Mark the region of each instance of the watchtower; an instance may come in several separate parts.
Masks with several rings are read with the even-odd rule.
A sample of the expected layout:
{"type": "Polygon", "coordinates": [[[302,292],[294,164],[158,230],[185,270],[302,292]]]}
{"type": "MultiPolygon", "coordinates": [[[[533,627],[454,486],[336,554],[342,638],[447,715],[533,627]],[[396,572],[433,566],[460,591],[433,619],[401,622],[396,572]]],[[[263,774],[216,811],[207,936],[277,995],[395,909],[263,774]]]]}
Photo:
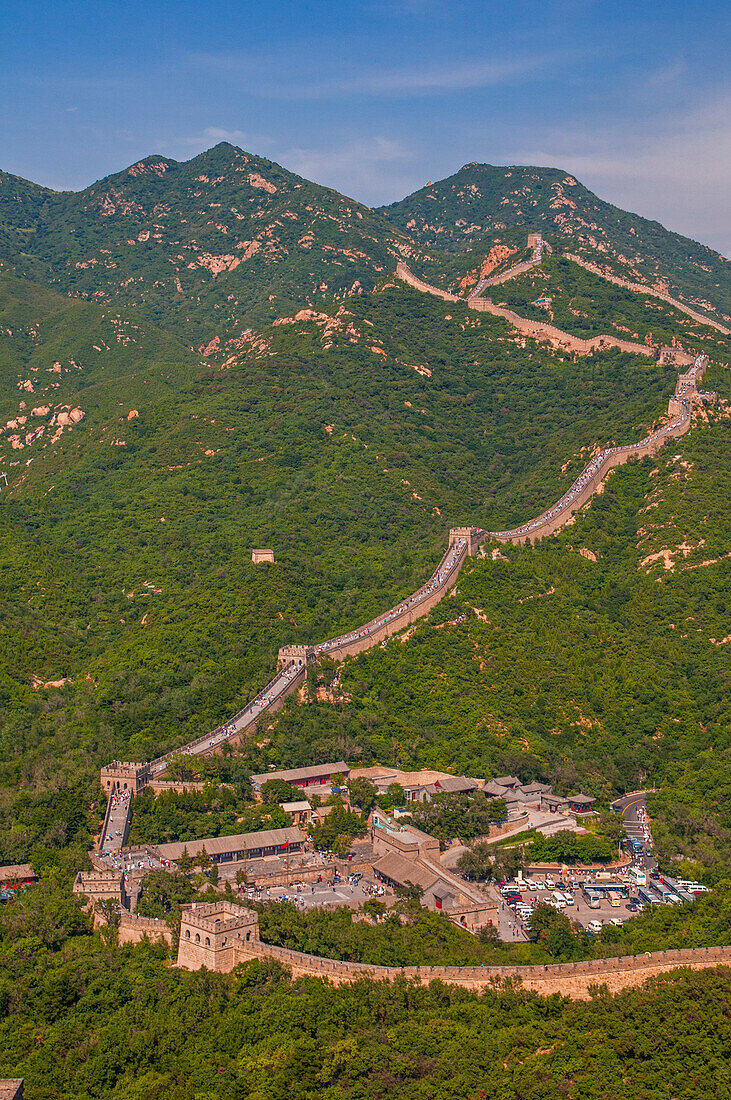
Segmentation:
{"type": "Polygon", "coordinates": [[[115,761],[101,769],[100,778],[102,789],[106,792],[117,790],[129,790],[135,795],[141,792],[150,780],[149,764],[145,763],[139,763],[119,761],[115,761]]]}
{"type": "Polygon", "coordinates": [[[202,968],[223,972],[230,972],[238,964],[238,949],[250,942],[259,940],[258,916],[257,912],[223,899],[209,904],[195,904],[182,910],[177,966],[192,970],[202,968]]]}
{"type": "Polygon", "coordinates": [[[278,652],[278,667],[281,668],[293,661],[299,667],[303,667],[310,663],[314,658],[314,648],[309,646],[292,644],[281,647],[278,652]]]}
{"type": "Polygon", "coordinates": [[[484,534],[478,527],[459,527],[450,529],[449,536],[449,546],[462,539],[466,540],[468,548],[468,555],[472,557],[479,547],[480,537],[484,534]]]}

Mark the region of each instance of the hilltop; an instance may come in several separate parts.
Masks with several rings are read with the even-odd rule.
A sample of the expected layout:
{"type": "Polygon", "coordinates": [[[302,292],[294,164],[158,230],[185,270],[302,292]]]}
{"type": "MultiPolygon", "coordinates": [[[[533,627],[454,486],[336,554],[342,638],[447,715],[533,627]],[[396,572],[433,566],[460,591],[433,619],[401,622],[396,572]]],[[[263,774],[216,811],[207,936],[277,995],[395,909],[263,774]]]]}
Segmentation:
{"type": "Polygon", "coordinates": [[[603,266],[606,270],[631,281],[674,291],[722,320],[731,314],[731,271],[727,260],[711,249],[633,213],[629,213],[597,197],[570,174],[557,169],[526,166],[500,167],[472,162],[447,179],[428,184],[402,200],[381,208],[380,212],[421,247],[461,256],[450,266],[465,274],[472,266],[478,270],[490,254],[489,270],[481,274],[491,274],[510,255],[514,262],[521,257],[527,232],[541,232],[558,251],[574,252],[603,266]]]}
{"type": "Polygon", "coordinates": [[[414,246],[381,216],[364,205],[224,142],[184,163],[154,154],[78,192],[56,193],[0,171],[0,255],[21,274],[45,282],[63,292],[102,303],[137,306],[154,321],[170,327],[192,344],[206,344],[215,336],[239,332],[253,319],[271,319],[292,309],[366,292],[395,267],[396,257],[413,255],[414,246]]]}
{"type": "Polygon", "coordinates": [[[273,162],[224,142],[184,163],[154,154],[77,192],[56,192],[0,171],[0,257],[18,274],[96,303],[137,308],[149,321],[172,330],[191,347],[210,352],[222,341],[302,307],[312,308],[371,292],[403,260],[443,285],[471,284],[522,257],[529,231],[541,231],[555,251],[572,252],[632,282],[669,289],[721,320],[731,314],[729,263],[710,249],[601,200],[571,176],[556,169],[467,165],[454,175],[378,211],[302,177],[273,162]]]}

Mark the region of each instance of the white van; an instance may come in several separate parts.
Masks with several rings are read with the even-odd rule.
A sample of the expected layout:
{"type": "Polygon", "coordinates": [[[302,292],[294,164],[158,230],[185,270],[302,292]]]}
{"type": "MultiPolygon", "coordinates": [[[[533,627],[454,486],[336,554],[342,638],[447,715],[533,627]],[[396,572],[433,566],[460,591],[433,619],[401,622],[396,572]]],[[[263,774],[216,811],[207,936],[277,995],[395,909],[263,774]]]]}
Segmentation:
{"type": "Polygon", "coordinates": [[[598,935],[602,930],[603,925],[601,921],[595,920],[591,920],[587,926],[587,930],[594,935],[598,935]]]}

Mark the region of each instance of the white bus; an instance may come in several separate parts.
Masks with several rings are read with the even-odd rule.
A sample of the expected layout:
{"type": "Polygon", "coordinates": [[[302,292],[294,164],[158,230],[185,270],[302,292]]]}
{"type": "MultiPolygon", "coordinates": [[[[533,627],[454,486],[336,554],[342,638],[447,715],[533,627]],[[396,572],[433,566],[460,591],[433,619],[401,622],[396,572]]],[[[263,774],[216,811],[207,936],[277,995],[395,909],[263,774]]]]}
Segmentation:
{"type": "Polygon", "coordinates": [[[634,866],[629,868],[628,873],[629,882],[637,886],[647,886],[647,874],[634,866]]]}

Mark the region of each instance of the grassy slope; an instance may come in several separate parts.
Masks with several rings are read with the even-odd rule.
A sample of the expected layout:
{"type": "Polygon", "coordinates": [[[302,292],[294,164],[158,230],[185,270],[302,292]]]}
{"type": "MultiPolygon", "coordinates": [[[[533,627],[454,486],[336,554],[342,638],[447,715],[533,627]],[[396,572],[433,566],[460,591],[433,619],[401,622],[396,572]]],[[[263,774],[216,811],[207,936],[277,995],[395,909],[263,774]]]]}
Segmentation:
{"type": "Polygon", "coordinates": [[[731,286],[728,262],[709,248],[664,228],[658,223],[620,209],[600,199],[572,177],[556,169],[513,166],[505,168],[472,163],[446,179],[427,186],[404,199],[380,210],[394,225],[409,233],[422,247],[456,253],[472,251],[479,263],[480,245],[484,255],[496,237],[512,243],[518,226],[525,232],[542,230],[549,242],[559,246],[566,240],[572,250],[601,261],[623,277],[653,283],[659,278],[668,279],[669,285],[689,299],[708,302],[726,318],[731,312],[731,286]]]}

